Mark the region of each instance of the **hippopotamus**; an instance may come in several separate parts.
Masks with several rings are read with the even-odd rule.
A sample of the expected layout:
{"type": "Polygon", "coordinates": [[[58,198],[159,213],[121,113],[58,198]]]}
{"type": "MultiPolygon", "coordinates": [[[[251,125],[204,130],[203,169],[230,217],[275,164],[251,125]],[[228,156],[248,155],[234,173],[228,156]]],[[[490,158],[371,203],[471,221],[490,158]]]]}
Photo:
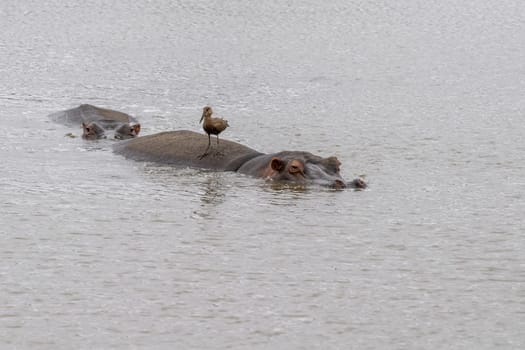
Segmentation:
{"type": "Polygon", "coordinates": [[[87,104],[83,104],[78,107],[71,109],[54,113],[48,116],[52,120],[67,125],[73,126],[82,125],[83,129],[83,139],[92,139],[106,138],[105,131],[111,129],[115,129],[114,137],[118,139],[126,139],[136,137],[140,131],[140,124],[136,119],[125,113],[113,110],[102,108],[87,104]]]}
{"type": "Polygon", "coordinates": [[[123,141],[113,145],[114,152],[131,159],[178,166],[185,166],[222,171],[232,171],[256,177],[260,177],[287,183],[300,184],[318,184],[340,189],[348,187],[357,188],[366,188],[366,183],[359,178],[347,183],[340,175],[340,161],[335,157],[323,158],[305,151],[286,151],[269,154],[262,153],[233,141],[224,140],[205,157],[200,157],[202,150],[207,148],[208,139],[206,135],[185,130],[168,131],[123,141]]]}
{"type": "Polygon", "coordinates": [[[82,122],[83,133],[82,138],[89,140],[93,140],[97,139],[106,138],[105,134],[105,130],[96,122],[92,122],[85,124],[87,123],[82,122]]]}
{"type": "MultiPolygon", "coordinates": [[[[88,123],[82,123],[83,133],[82,138],[89,140],[93,140],[97,139],[106,138],[105,129],[97,122],[92,122],[88,123]]],[[[140,125],[137,124],[133,125],[126,124],[122,124],[114,130],[114,138],[122,140],[132,138],[137,136],[140,131],[140,125]]]]}

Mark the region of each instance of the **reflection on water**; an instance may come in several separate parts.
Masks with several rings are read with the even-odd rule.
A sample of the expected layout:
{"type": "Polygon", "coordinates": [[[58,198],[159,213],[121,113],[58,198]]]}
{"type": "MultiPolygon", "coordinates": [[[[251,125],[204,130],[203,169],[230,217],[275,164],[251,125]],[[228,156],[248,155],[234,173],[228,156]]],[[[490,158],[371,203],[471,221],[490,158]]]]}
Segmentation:
{"type": "Polygon", "coordinates": [[[322,187],[320,186],[313,185],[299,184],[289,183],[281,181],[277,181],[267,180],[267,184],[268,184],[267,188],[269,188],[274,191],[283,192],[287,191],[293,193],[304,193],[308,192],[311,187],[313,186],[315,191],[315,189],[322,189],[322,187]]]}
{"type": "Polygon", "coordinates": [[[210,172],[204,178],[198,185],[198,194],[201,204],[195,212],[195,214],[205,219],[207,218],[214,217],[218,214],[218,206],[225,201],[225,193],[228,189],[224,180],[224,175],[216,173],[210,172]]]}
{"type": "Polygon", "coordinates": [[[82,142],[80,146],[78,147],[83,151],[103,151],[110,152],[111,150],[111,141],[107,139],[91,140],[85,140],[80,138],[81,142],[82,142]]]}
{"type": "Polygon", "coordinates": [[[204,183],[201,182],[200,185],[203,189],[203,193],[200,194],[200,199],[204,206],[213,206],[219,204],[223,201],[224,197],[224,184],[221,174],[212,173],[204,179],[204,183]]]}

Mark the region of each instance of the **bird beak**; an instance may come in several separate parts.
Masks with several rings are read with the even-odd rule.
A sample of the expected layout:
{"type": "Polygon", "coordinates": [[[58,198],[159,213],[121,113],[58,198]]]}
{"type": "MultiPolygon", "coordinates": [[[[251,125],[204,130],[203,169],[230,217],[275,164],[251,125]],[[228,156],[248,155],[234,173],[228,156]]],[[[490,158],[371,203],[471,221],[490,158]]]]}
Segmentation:
{"type": "Polygon", "coordinates": [[[200,119],[199,123],[201,123],[203,121],[204,117],[204,113],[203,113],[200,119]]]}

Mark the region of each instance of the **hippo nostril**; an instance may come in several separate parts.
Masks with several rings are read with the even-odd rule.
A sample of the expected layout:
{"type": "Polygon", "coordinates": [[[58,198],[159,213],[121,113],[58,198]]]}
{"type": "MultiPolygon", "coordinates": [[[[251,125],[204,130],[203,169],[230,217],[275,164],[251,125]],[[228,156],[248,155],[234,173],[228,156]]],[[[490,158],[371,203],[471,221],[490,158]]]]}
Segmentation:
{"type": "Polygon", "coordinates": [[[333,186],[336,189],[342,189],[347,187],[344,181],[340,180],[335,180],[333,186]]]}
{"type": "Polygon", "coordinates": [[[347,183],[347,186],[351,188],[358,189],[366,189],[367,187],[367,183],[361,178],[357,178],[347,183]]]}

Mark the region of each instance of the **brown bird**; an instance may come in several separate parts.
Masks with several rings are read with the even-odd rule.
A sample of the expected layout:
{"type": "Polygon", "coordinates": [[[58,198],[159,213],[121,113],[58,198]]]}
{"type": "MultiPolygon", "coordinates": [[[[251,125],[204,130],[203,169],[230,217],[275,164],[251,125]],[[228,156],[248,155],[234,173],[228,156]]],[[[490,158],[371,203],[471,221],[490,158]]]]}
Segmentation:
{"type": "Polygon", "coordinates": [[[199,158],[202,158],[206,156],[211,145],[211,140],[210,135],[213,134],[217,136],[217,146],[219,143],[219,134],[223,131],[229,126],[228,121],[221,118],[212,118],[213,111],[211,107],[207,106],[203,108],[203,112],[200,121],[201,123],[204,119],[203,127],[204,131],[208,134],[208,145],[205,151],[199,158]]]}

